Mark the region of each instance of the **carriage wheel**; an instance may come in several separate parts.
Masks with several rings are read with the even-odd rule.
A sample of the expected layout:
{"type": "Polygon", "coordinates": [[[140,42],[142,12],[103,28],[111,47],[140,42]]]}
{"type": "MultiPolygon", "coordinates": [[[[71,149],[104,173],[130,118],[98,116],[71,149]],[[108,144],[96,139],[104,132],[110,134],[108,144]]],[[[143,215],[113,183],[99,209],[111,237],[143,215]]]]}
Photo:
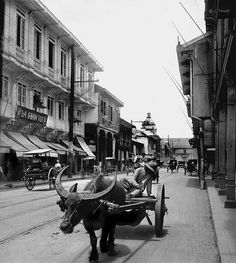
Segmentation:
{"type": "Polygon", "coordinates": [[[25,184],[26,188],[30,191],[34,188],[35,184],[35,179],[31,177],[25,177],[25,184]]]}
{"type": "Polygon", "coordinates": [[[164,185],[160,184],[158,185],[157,194],[157,200],[155,204],[155,231],[156,237],[160,236],[162,234],[163,226],[164,216],[166,211],[165,202],[165,190],[164,185]]]}

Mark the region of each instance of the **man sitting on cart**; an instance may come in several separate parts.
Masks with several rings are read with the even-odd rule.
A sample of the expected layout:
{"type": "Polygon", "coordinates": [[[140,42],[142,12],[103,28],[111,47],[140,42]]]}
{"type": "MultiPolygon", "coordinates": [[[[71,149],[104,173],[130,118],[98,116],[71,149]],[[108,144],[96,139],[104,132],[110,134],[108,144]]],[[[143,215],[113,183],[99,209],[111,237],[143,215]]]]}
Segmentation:
{"type": "Polygon", "coordinates": [[[127,197],[129,198],[134,197],[141,197],[145,189],[146,189],[147,193],[147,197],[151,195],[152,187],[152,179],[158,176],[156,172],[157,162],[156,158],[154,157],[147,163],[145,163],[143,167],[140,167],[135,170],[133,177],[129,179],[125,177],[120,180],[120,181],[123,185],[127,193],[127,197]]]}

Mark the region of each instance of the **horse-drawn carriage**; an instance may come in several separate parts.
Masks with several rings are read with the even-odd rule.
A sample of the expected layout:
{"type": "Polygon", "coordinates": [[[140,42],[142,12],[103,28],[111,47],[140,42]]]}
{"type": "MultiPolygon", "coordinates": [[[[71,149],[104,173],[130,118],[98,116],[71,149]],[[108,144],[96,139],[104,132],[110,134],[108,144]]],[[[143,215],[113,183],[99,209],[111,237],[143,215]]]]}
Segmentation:
{"type": "Polygon", "coordinates": [[[48,166],[46,159],[47,159],[47,156],[51,150],[49,149],[37,149],[39,150],[34,150],[27,152],[24,153],[24,156],[29,158],[31,156],[32,160],[29,167],[24,171],[24,179],[26,188],[31,191],[34,188],[36,179],[37,180],[43,180],[48,181],[49,187],[49,189],[54,189],[55,187],[55,180],[59,170],[53,166],[48,166]]]}
{"type": "Polygon", "coordinates": [[[185,161],[178,161],[177,167],[177,171],[181,168],[185,169],[184,170],[184,174],[186,174],[186,166],[185,161]]]}
{"type": "Polygon", "coordinates": [[[113,157],[106,157],[104,163],[104,174],[107,175],[110,173],[117,171],[117,166],[116,159],[113,157]]]}
{"type": "Polygon", "coordinates": [[[94,172],[95,158],[96,157],[85,157],[87,158],[82,158],[82,178],[84,178],[87,176],[85,175],[92,176],[93,176],[94,172]]]}
{"type": "Polygon", "coordinates": [[[177,166],[177,160],[175,159],[170,159],[170,160],[167,167],[167,173],[170,169],[172,174],[175,169],[178,173],[177,166]]]}
{"type": "Polygon", "coordinates": [[[197,159],[189,159],[187,162],[187,166],[186,170],[191,176],[194,172],[197,173],[197,159]]]}

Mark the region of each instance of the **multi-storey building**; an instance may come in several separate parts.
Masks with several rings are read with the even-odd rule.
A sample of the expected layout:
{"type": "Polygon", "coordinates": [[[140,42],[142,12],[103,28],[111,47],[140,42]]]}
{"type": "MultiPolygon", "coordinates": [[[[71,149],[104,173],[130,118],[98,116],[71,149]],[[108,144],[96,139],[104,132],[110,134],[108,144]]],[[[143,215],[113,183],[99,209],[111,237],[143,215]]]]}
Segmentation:
{"type": "Polygon", "coordinates": [[[213,164],[215,173],[213,175],[219,195],[226,195],[225,207],[236,207],[236,129],[236,89],[235,66],[236,41],[235,37],[236,20],[236,12],[235,1],[231,0],[227,1],[219,0],[205,0],[205,11],[206,33],[198,38],[188,43],[182,45],[178,44],[177,51],[183,88],[183,93],[189,97],[189,112],[193,122],[194,138],[191,142],[197,147],[201,169],[201,179],[204,179],[203,163],[209,161],[213,164]],[[214,152],[214,159],[212,157],[214,152]]]}
{"type": "Polygon", "coordinates": [[[91,150],[95,155],[98,162],[104,163],[106,157],[112,157],[119,161],[118,150],[118,146],[117,144],[119,132],[120,118],[120,108],[124,106],[123,102],[122,102],[116,97],[112,94],[106,89],[100,86],[95,84],[95,101],[98,106],[87,113],[86,117],[85,132],[86,141],[91,150]]]}
{"type": "MultiPolygon", "coordinates": [[[[73,124],[73,133],[80,137],[83,144],[85,122],[90,114],[97,106],[96,95],[93,82],[96,72],[103,71],[102,66],[72,33],[38,0],[25,1],[15,0],[9,0],[5,2],[4,23],[4,30],[1,53],[2,59],[2,69],[0,97],[0,120],[1,138],[8,136],[8,143],[11,149],[16,152],[17,157],[21,157],[23,152],[37,148],[41,148],[38,139],[45,142],[58,153],[66,154],[66,150],[58,144],[61,139],[67,144],[67,135],[69,130],[68,111],[70,104],[69,96],[71,84],[71,52],[73,46],[75,57],[74,61],[75,71],[75,80],[81,81],[75,84],[74,117],[78,121],[73,124]],[[36,136],[31,141],[27,135],[36,136]]],[[[79,159],[88,154],[82,144],[80,149],[74,146],[75,158],[79,159]]],[[[6,148],[0,158],[1,165],[5,167],[9,155],[6,148]]],[[[79,168],[75,165],[75,172],[79,168]]],[[[79,164],[78,159],[75,164],[79,164]]]]}
{"type": "Polygon", "coordinates": [[[121,118],[120,121],[119,133],[118,140],[118,161],[119,159],[118,166],[118,170],[119,170],[123,171],[126,164],[133,159],[134,155],[133,151],[132,138],[132,130],[135,126],[121,118]]]}

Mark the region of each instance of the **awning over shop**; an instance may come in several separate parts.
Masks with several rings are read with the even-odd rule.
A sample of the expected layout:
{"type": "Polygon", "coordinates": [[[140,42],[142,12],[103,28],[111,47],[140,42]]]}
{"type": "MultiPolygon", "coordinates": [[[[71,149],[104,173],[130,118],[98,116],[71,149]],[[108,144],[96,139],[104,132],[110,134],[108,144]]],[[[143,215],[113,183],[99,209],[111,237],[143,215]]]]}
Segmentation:
{"type": "MultiPolygon", "coordinates": [[[[80,148],[76,146],[73,144],[72,147],[73,147],[73,151],[79,153],[80,156],[86,156],[86,152],[85,152],[80,148]]],[[[69,148],[69,141],[65,140],[62,140],[62,141],[66,146],[67,147],[69,148]]]]}
{"type": "Polygon", "coordinates": [[[1,132],[0,135],[0,139],[1,137],[0,144],[1,142],[5,143],[2,145],[7,145],[17,153],[15,154],[19,157],[22,156],[24,152],[28,151],[29,150],[25,148],[13,140],[8,137],[5,133],[1,132]]]}
{"type": "Polygon", "coordinates": [[[60,149],[66,152],[68,152],[68,149],[62,145],[58,143],[51,143],[60,149]]]}
{"type": "Polygon", "coordinates": [[[95,156],[90,149],[82,137],[76,136],[77,139],[82,149],[87,153],[88,157],[92,157],[95,158],[95,156]]]}
{"type": "Polygon", "coordinates": [[[48,149],[49,148],[45,149],[39,149],[26,152],[22,155],[24,155],[28,157],[33,157],[34,155],[45,156],[53,157],[58,158],[58,154],[57,153],[52,151],[52,149],[48,149]]]}
{"type": "Polygon", "coordinates": [[[56,143],[46,142],[45,143],[46,145],[57,152],[57,153],[62,154],[66,154],[67,151],[68,153],[68,149],[67,149],[61,145],[56,143]]]}
{"type": "Polygon", "coordinates": [[[39,148],[42,149],[48,149],[48,147],[50,151],[50,156],[53,157],[57,157],[58,155],[57,153],[50,148],[48,146],[48,145],[37,137],[38,136],[32,135],[27,135],[28,139],[39,148]]]}
{"type": "Polygon", "coordinates": [[[39,147],[37,148],[44,149],[48,148],[48,146],[36,136],[34,135],[27,135],[27,137],[31,142],[37,146],[39,147]]]}
{"type": "Polygon", "coordinates": [[[29,151],[38,149],[38,147],[29,141],[23,134],[16,132],[8,131],[7,134],[12,139],[16,141],[16,142],[24,147],[29,150],[29,151]]]}

